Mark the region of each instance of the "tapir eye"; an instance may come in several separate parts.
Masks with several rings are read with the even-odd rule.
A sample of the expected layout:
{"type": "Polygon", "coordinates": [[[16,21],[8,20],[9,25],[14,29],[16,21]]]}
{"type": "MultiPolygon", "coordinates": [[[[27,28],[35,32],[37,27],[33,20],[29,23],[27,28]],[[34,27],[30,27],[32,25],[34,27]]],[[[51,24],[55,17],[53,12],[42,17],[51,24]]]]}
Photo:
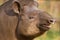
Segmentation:
{"type": "Polygon", "coordinates": [[[29,17],[29,19],[34,19],[34,17],[29,17]]]}

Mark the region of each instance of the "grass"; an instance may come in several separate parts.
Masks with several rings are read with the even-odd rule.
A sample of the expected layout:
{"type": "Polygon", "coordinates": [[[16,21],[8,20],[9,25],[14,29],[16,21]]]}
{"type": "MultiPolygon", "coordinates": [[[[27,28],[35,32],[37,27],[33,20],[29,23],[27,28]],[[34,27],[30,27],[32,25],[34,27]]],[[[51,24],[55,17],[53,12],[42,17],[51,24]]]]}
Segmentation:
{"type": "Polygon", "coordinates": [[[36,40],[60,40],[60,32],[59,31],[49,30],[47,33],[37,38],[36,40]]]}

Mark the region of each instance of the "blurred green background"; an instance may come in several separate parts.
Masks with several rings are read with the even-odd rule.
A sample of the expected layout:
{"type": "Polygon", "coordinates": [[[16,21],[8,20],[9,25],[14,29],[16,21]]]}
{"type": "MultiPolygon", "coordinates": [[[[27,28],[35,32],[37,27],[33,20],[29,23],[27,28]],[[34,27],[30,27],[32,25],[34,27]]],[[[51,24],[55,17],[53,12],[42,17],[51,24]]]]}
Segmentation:
{"type": "MultiPolygon", "coordinates": [[[[60,40],[60,0],[37,0],[38,4],[39,2],[39,7],[38,8],[46,11],[54,17],[56,21],[55,23],[50,26],[52,26],[51,29],[41,36],[36,38],[36,39],[33,40],[60,40]]],[[[9,0],[0,0],[0,5],[1,5],[7,1],[9,0]]]]}

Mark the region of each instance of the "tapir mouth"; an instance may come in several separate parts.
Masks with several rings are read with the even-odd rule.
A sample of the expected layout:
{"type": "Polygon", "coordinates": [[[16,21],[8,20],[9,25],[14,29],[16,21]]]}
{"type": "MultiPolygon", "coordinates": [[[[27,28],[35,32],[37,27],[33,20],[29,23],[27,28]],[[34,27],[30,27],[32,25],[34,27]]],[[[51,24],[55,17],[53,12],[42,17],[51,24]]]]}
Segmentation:
{"type": "Polygon", "coordinates": [[[47,31],[51,28],[49,26],[51,25],[41,24],[40,23],[39,28],[39,29],[43,31],[47,31]]]}

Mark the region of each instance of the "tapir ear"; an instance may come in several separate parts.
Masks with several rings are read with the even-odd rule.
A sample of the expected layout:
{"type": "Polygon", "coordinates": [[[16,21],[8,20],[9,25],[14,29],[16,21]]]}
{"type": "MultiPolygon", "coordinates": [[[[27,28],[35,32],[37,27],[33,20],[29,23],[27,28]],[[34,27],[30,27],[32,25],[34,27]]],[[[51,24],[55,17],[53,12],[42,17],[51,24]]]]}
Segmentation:
{"type": "Polygon", "coordinates": [[[34,1],[34,5],[38,7],[39,5],[37,1],[34,1]]]}
{"type": "Polygon", "coordinates": [[[19,14],[20,12],[20,4],[18,2],[14,2],[12,6],[12,8],[14,12],[19,14]]]}

